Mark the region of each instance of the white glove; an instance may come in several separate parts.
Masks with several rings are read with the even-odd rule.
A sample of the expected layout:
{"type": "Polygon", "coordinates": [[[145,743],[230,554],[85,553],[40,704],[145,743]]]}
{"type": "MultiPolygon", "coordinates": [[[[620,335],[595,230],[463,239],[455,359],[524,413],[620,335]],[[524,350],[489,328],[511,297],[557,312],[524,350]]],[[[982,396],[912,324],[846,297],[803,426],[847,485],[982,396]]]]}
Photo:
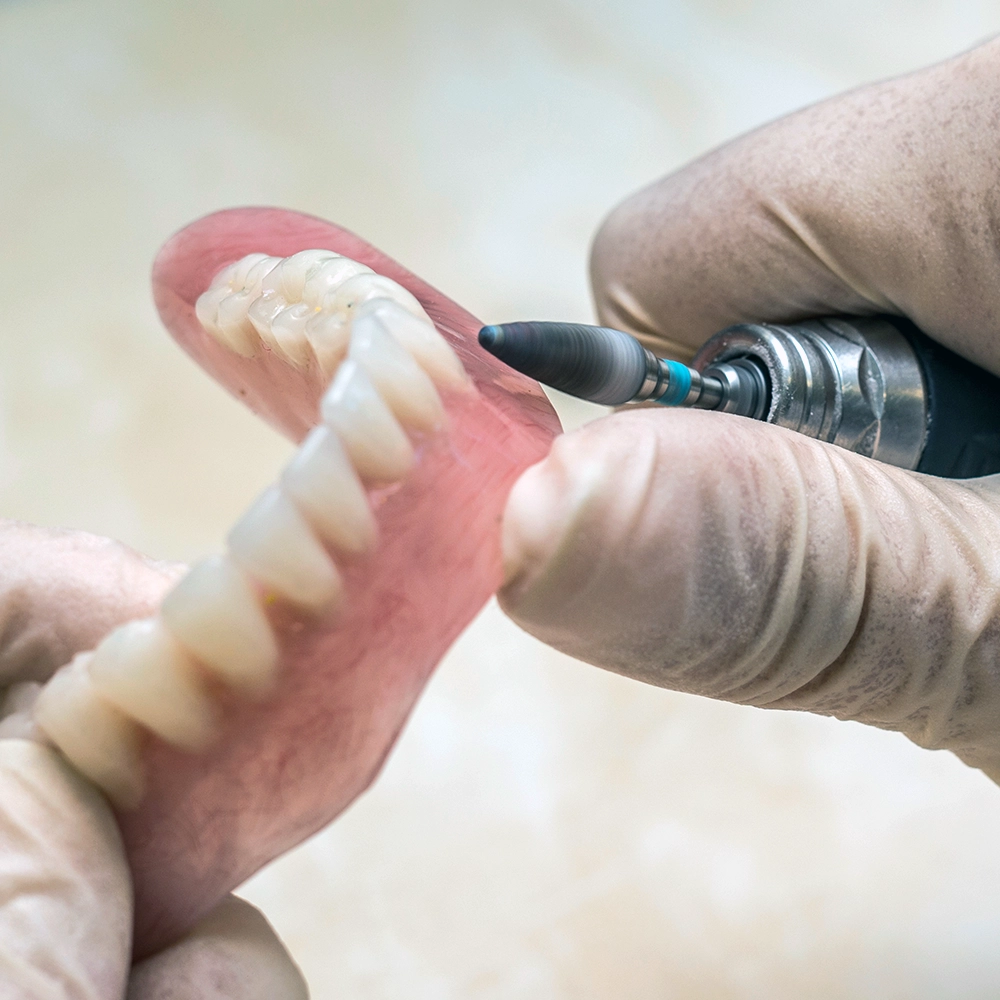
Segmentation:
{"type": "MultiPolygon", "coordinates": [[[[524,474],[511,493],[503,527],[507,580],[499,598],[506,612],[530,632],[574,656],[654,684],[756,706],[807,710],[901,731],[923,747],[947,748],[1000,781],[1000,477],[959,483],[904,472],[773,426],[727,415],[659,408],[616,414],[557,440],[550,457],[524,474]]],[[[685,359],[713,332],[739,320],[791,321],[818,315],[890,312],[907,315],[931,336],[988,369],[1000,374],[1000,44],[993,42],[947,63],[814,106],[741,138],[630,198],[609,217],[594,243],[592,277],[601,321],[635,333],[656,352],[685,359]]]]}
{"type": "MultiPolygon", "coordinates": [[[[132,882],[115,821],[105,799],[52,749],[30,740],[4,734],[0,739],[0,999],[7,1000],[165,1000],[174,997],[196,1000],[299,1000],[308,994],[300,973],[263,917],[250,905],[231,896],[174,946],[131,967],[132,882]]],[[[0,686],[43,680],[78,650],[90,648],[115,624],[150,613],[177,575],[178,569],[148,562],[116,543],[81,533],[56,532],[0,521],[0,686]]]]}

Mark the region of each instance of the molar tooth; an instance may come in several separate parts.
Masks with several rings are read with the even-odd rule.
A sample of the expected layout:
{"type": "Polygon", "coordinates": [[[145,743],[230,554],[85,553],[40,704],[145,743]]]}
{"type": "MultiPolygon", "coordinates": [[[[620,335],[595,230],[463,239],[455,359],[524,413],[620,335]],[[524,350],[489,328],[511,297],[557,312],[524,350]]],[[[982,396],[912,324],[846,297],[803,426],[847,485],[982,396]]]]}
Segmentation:
{"type": "Polygon", "coordinates": [[[418,318],[427,318],[425,312],[417,299],[405,288],[393,280],[382,275],[372,273],[357,275],[347,280],[338,288],[327,295],[323,302],[323,309],[332,313],[342,313],[348,316],[363,303],[374,298],[389,298],[418,318]]]}
{"type": "Polygon", "coordinates": [[[279,346],[272,329],[274,320],[288,305],[284,297],[274,291],[255,297],[248,309],[248,318],[250,322],[262,341],[272,350],[284,355],[284,351],[279,346]]]}
{"type": "Polygon", "coordinates": [[[407,350],[438,385],[458,391],[466,391],[472,388],[472,382],[452,348],[428,318],[418,318],[395,301],[387,298],[373,298],[357,307],[355,311],[355,322],[366,316],[375,316],[398,343],[407,350]]]}
{"type": "Polygon", "coordinates": [[[358,315],[353,320],[348,357],[365,370],[372,383],[400,421],[406,426],[429,432],[437,430],[444,424],[445,415],[441,400],[431,379],[408,352],[394,339],[376,314],[358,315]]]}
{"type": "Polygon", "coordinates": [[[219,288],[224,288],[228,291],[234,290],[232,280],[235,274],[239,261],[224,268],[215,274],[206,291],[219,288]]]}
{"type": "Polygon", "coordinates": [[[309,277],[325,263],[337,257],[332,251],[320,250],[305,250],[286,258],[268,274],[261,284],[261,292],[266,293],[273,290],[290,302],[296,302],[301,300],[304,285],[309,277]]]}
{"type": "Polygon", "coordinates": [[[214,336],[219,337],[218,318],[220,303],[232,293],[228,283],[221,284],[213,285],[198,297],[195,304],[195,313],[202,326],[214,336]]]}
{"type": "Polygon", "coordinates": [[[347,352],[351,331],[350,324],[343,316],[333,315],[323,312],[314,312],[305,325],[305,335],[310,344],[322,371],[329,378],[334,374],[347,352]]]}
{"type": "Polygon", "coordinates": [[[281,476],[283,487],[323,539],[337,549],[355,554],[370,550],[376,542],[377,528],[364,489],[340,441],[329,429],[320,427],[313,429],[281,476]]]}
{"type": "Polygon", "coordinates": [[[251,266],[244,279],[244,290],[251,291],[259,295],[263,280],[282,262],[283,258],[263,254],[263,257],[251,266]]]}
{"type": "Polygon", "coordinates": [[[187,652],[158,618],[129,622],[113,631],[97,646],[89,663],[89,671],[97,692],[113,705],[171,744],[192,750],[204,749],[215,732],[216,716],[210,696],[199,678],[197,668],[187,652]]]}
{"type": "Polygon", "coordinates": [[[362,369],[350,358],[341,365],[333,382],[323,398],[321,408],[324,423],[337,433],[356,470],[363,480],[371,482],[396,482],[408,472],[414,461],[413,449],[405,433],[362,369]]]}
{"type": "Polygon", "coordinates": [[[252,268],[262,261],[268,259],[268,255],[263,253],[252,253],[240,259],[222,271],[213,282],[213,285],[224,282],[234,291],[242,291],[246,287],[247,277],[252,268]]]}
{"type": "Polygon", "coordinates": [[[340,596],[342,585],[336,567],[302,515],[278,487],[272,487],[257,500],[230,531],[227,539],[232,558],[253,576],[286,600],[313,611],[324,611],[340,596]]]}
{"type": "Polygon", "coordinates": [[[234,351],[244,357],[252,357],[256,352],[257,339],[252,326],[248,321],[248,310],[253,300],[253,292],[245,290],[229,294],[219,302],[216,325],[220,338],[234,351]]]}
{"type": "Polygon", "coordinates": [[[142,738],[137,725],[99,695],[87,670],[92,653],[81,653],[52,677],[42,690],[34,706],[35,720],[68,760],[84,775],[100,787],[117,806],[130,809],[140,803],[143,787],[143,774],[140,754],[142,738]]]}
{"type": "Polygon", "coordinates": [[[314,310],[306,304],[299,302],[285,308],[275,315],[271,322],[271,334],[278,351],[298,367],[305,367],[314,353],[305,331],[307,320],[315,315],[314,310]]]}
{"type": "Polygon", "coordinates": [[[339,287],[348,279],[361,274],[373,274],[372,269],[349,258],[337,256],[323,264],[308,277],[301,291],[301,300],[316,308],[320,308],[328,294],[339,287]]]}
{"type": "Polygon", "coordinates": [[[273,683],[279,656],[276,640],[266,616],[259,606],[252,588],[239,569],[226,557],[214,556],[196,565],[179,581],[163,602],[160,612],[163,620],[174,636],[200,663],[229,685],[257,697],[269,690],[273,683]]]}

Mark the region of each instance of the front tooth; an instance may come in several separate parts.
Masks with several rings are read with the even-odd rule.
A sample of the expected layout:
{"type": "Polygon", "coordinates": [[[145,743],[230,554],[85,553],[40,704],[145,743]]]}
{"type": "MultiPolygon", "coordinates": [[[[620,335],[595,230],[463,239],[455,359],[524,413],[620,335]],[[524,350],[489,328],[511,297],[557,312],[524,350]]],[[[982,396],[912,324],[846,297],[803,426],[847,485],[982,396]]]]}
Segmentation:
{"type": "Polygon", "coordinates": [[[300,367],[306,367],[313,353],[305,332],[307,321],[316,314],[308,305],[300,302],[285,308],[274,317],[271,324],[271,333],[278,350],[294,364],[300,367]]]}
{"type": "Polygon", "coordinates": [[[438,385],[458,391],[466,391],[471,388],[472,382],[454,351],[428,318],[418,318],[391,299],[375,298],[367,301],[355,310],[355,322],[366,316],[375,316],[396,341],[411,354],[418,363],[438,385]]]}
{"type": "Polygon", "coordinates": [[[360,274],[348,279],[338,288],[326,296],[323,303],[324,310],[335,314],[340,313],[349,316],[363,303],[375,298],[387,298],[393,300],[417,318],[427,318],[426,313],[416,298],[405,288],[391,279],[384,276],[373,274],[360,274]]]}
{"type": "Polygon", "coordinates": [[[429,432],[439,429],[444,421],[444,409],[432,380],[413,358],[391,335],[377,314],[362,315],[354,317],[348,356],[367,373],[372,383],[399,420],[406,426],[429,432]]]}
{"type": "Polygon", "coordinates": [[[373,274],[372,269],[347,257],[336,257],[321,265],[316,271],[309,275],[301,291],[302,301],[316,308],[321,307],[327,295],[342,285],[346,280],[361,274],[373,274]]]}
{"type": "Polygon", "coordinates": [[[414,451],[405,433],[360,366],[349,358],[341,365],[333,382],[322,401],[321,410],[324,423],[337,433],[361,479],[371,482],[394,482],[404,477],[414,462],[414,451]]]}
{"type": "Polygon", "coordinates": [[[55,674],[43,688],[34,706],[35,720],[68,760],[86,777],[102,788],[111,800],[121,808],[134,808],[142,798],[143,778],[141,758],[141,733],[136,724],[98,694],[87,669],[92,653],[81,653],[55,674]]]}
{"type": "Polygon", "coordinates": [[[313,611],[324,611],[340,596],[342,584],[337,569],[301,514],[279,488],[273,486],[257,500],[231,530],[227,539],[233,559],[260,582],[273,589],[284,599],[313,611]]]}
{"type": "Polygon", "coordinates": [[[272,687],[280,653],[272,629],[249,583],[233,562],[225,557],[216,556],[205,560],[191,569],[166,597],[161,607],[161,616],[175,638],[208,669],[231,686],[251,695],[261,695],[272,687]]]}
{"type": "Polygon", "coordinates": [[[112,631],[97,647],[89,664],[89,671],[97,691],[109,702],[171,744],[193,750],[204,749],[215,732],[216,716],[210,697],[199,677],[196,664],[158,618],[131,622],[112,631]]]}
{"type": "Polygon", "coordinates": [[[337,257],[333,252],[324,250],[305,250],[286,258],[268,274],[261,284],[261,292],[265,294],[270,291],[276,292],[292,303],[301,300],[304,285],[309,277],[325,263],[337,257]]]}
{"type": "Polygon", "coordinates": [[[282,475],[282,484],[287,493],[326,542],[341,551],[356,554],[370,550],[376,542],[377,529],[364,489],[349,459],[336,435],[326,428],[316,428],[308,436],[282,475]]]}

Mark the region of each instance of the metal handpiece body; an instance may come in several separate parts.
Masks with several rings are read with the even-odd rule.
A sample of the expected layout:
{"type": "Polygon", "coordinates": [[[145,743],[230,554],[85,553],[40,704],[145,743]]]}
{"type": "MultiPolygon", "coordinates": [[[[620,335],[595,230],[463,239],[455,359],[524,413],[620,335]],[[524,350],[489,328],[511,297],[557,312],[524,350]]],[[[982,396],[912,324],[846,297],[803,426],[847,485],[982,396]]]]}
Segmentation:
{"type": "Polygon", "coordinates": [[[916,469],[921,457],[927,429],[927,393],[923,374],[916,352],[896,327],[881,319],[824,319],[788,326],[773,324],[743,324],[731,327],[711,338],[695,356],[692,366],[708,375],[737,358],[759,366],[768,383],[768,407],[763,420],[903,468],[916,469]]]}
{"type": "Polygon", "coordinates": [[[729,412],[764,420],[890,464],[935,475],[965,478],[1000,473],[1000,380],[931,340],[908,321],[895,317],[827,318],[792,324],[740,324],[725,329],[706,342],[689,366],[656,357],[628,334],[607,328],[555,323],[521,323],[483,328],[479,342],[503,361],[550,386],[593,401],[613,405],[642,400],[729,412]]]}

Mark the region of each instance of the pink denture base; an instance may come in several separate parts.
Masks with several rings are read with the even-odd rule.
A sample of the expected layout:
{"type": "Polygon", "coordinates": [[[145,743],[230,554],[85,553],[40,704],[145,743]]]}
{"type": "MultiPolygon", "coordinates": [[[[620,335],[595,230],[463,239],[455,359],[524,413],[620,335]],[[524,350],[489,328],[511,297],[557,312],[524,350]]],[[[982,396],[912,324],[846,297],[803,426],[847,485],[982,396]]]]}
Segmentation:
{"type": "Polygon", "coordinates": [[[379,499],[380,545],[371,556],[343,566],[347,598],[339,612],[322,619],[300,619],[283,612],[275,617],[282,653],[277,692],[262,705],[226,698],[222,737],[202,756],[185,754],[151,738],[145,756],[149,786],[141,807],[118,816],[136,883],[136,955],[149,954],[177,937],[236,885],[339,815],[374,779],[435,664],[500,584],[499,526],[506,497],[519,473],[545,456],[559,423],[538,385],[505,368],[477,346],[477,319],[357,236],[314,217],[269,207],[222,211],[195,222],[167,241],[152,271],[155,298],[162,320],[181,346],[217,381],[290,438],[298,442],[318,420],[318,403],[326,385],[317,370],[297,370],[265,349],[249,360],[228,351],[205,332],[194,315],[194,302],[223,267],[254,251],[285,257],[306,248],[326,248],[358,260],[409,288],[456,350],[476,385],[477,393],[445,396],[449,431],[421,444],[417,466],[400,487],[379,499]]]}

